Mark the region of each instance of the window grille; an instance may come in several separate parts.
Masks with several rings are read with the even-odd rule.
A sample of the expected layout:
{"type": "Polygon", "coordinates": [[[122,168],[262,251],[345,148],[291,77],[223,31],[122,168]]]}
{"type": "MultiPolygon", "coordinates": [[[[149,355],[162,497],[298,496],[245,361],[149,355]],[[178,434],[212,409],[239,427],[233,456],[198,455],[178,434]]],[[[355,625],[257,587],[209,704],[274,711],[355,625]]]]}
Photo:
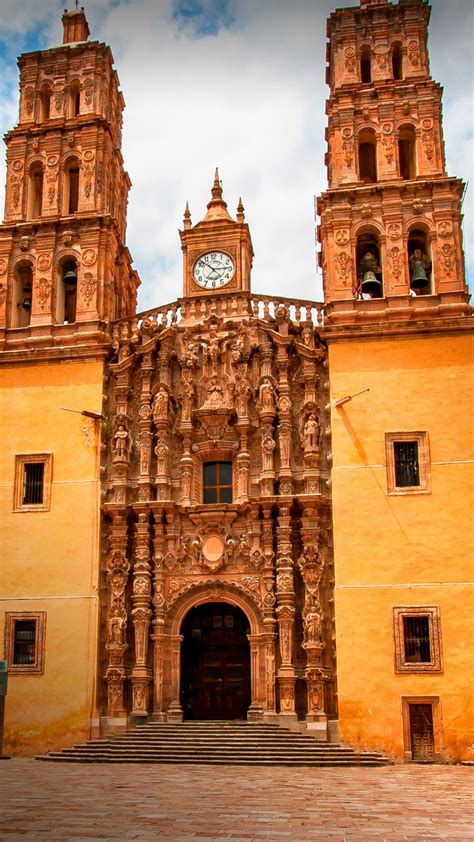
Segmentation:
{"type": "Polygon", "coordinates": [[[232,503],[232,462],[213,462],[204,464],[203,475],[203,503],[232,503]]]}
{"type": "Polygon", "coordinates": [[[412,487],[420,485],[420,481],[418,451],[418,441],[396,441],[393,443],[394,449],[395,471],[395,483],[397,487],[412,487]]]}
{"type": "Polygon", "coordinates": [[[14,624],[14,639],[13,664],[18,665],[27,665],[34,664],[36,659],[36,620],[16,620],[14,624]]]}
{"type": "Polygon", "coordinates": [[[403,616],[404,645],[405,663],[431,663],[429,617],[420,615],[422,616],[403,616]]]}
{"type": "Polygon", "coordinates": [[[22,505],[35,504],[43,504],[44,474],[44,462],[30,462],[24,464],[23,487],[22,505]]]}

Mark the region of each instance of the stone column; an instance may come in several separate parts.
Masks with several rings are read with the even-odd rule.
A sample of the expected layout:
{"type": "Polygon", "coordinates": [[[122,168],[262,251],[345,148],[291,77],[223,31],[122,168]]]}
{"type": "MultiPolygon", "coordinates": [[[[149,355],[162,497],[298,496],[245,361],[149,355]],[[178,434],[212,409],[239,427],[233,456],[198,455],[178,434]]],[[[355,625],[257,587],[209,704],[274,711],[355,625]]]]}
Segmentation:
{"type": "Polygon", "coordinates": [[[122,512],[115,511],[113,515],[113,521],[110,539],[110,548],[107,559],[109,602],[107,620],[107,636],[106,649],[109,654],[109,661],[105,676],[108,689],[108,717],[113,720],[111,724],[115,727],[126,727],[126,714],[123,689],[126,674],[124,660],[125,651],[129,647],[126,641],[127,619],[127,613],[125,599],[125,591],[127,583],[130,565],[126,557],[127,537],[127,522],[122,512]]]}
{"type": "Polygon", "coordinates": [[[150,607],[151,601],[150,531],[149,524],[149,512],[139,512],[137,526],[135,555],[133,571],[133,603],[132,616],[135,634],[135,662],[132,673],[132,681],[133,703],[132,716],[144,718],[148,715],[148,705],[149,687],[152,679],[151,672],[148,666],[148,653],[149,631],[152,612],[150,607]]]}
{"type": "Polygon", "coordinates": [[[183,639],[183,635],[175,635],[170,637],[171,651],[171,696],[172,700],[168,710],[167,717],[168,721],[179,722],[183,721],[183,712],[180,700],[180,687],[181,643],[183,639]]]}
{"type": "Polygon", "coordinates": [[[277,567],[277,607],[276,611],[278,623],[280,655],[281,662],[278,672],[278,679],[280,691],[280,716],[296,720],[295,703],[295,693],[296,673],[293,661],[294,635],[295,600],[293,565],[290,537],[290,522],[289,507],[280,507],[278,518],[277,567]]]}
{"type": "Polygon", "coordinates": [[[314,508],[306,506],[302,521],[303,552],[297,562],[305,585],[305,601],[303,611],[303,646],[307,654],[307,664],[305,672],[307,691],[308,712],[306,717],[307,725],[320,740],[327,740],[327,718],[324,701],[324,682],[329,678],[329,671],[322,666],[322,653],[325,645],[323,635],[323,611],[321,602],[320,585],[324,569],[324,556],[317,546],[319,535],[314,508]]]}
{"type": "Polygon", "coordinates": [[[153,676],[154,694],[152,719],[158,721],[164,721],[166,717],[164,706],[165,660],[166,635],[164,633],[165,601],[164,596],[164,561],[165,543],[164,526],[161,520],[162,512],[159,508],[155,513],[154,540],[153,602],[154,608],[153,631],[151,638],[153,642],[153,676]]]}
{"type": "Polygon", "coordinates": [[[138,488],[138,497],[140,501],[146,501],[151,499],[151,481],[150,476],[152,452],[152,411],[150,403],[151,399],[151,383],[152,367],[151,354],[147,354],[142,363],[142,381],[140,398],[139,421],[139,450],[140,454],[138,488]]]}

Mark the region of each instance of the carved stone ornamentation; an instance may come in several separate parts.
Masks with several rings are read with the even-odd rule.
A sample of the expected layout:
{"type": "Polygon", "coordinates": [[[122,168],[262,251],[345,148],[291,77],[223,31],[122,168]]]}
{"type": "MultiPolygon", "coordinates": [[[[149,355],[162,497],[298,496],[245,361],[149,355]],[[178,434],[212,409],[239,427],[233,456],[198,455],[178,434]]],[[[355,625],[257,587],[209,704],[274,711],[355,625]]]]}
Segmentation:
{"type": "Polygon", "coordinates": [[[395,246],[388,250],[388,255],[391,269],[394,277],[398,283],[403,266],[403,255],[399,247],[395,246]]]}
{"type": "Polygon", "coordinates": [[[86,305],[89,306],[96,293],[98,283],[97,278],[87,271],[83,276],[80,286],[80,291],[83,299],[86,305]]]}
{"type": "Polygon", "coordinates": [[[344,286],[347,284],[351,266],[351,259],[349,253],[345,251],[341,251],[336,255],[335,260],[339,276],[344,286]]]}
{"type": "Polygon", "coordinates": [[[438,253],[443,269],[447,275],[451,275],[451,274],[455,268],[456,262],[456,252],[455,248],[452,243],[445,243],[438,249],[438,253]]]}
{"type": "Polygon", "coordinates": [[[420,55],[419,44],[417,40],[413,39],[408,42],[408,47],[407,52],[409,61],[412,66],[417,67],[420,63],[420,55]]]}
{"type": "Polygon", "coordinates": [[[51,283],[48,279],[44,278],[40,278],[38,282],[35,285],[36,294],[37,300],[41,310],[44,310],[49,301],[51,293],[51,283]]]}

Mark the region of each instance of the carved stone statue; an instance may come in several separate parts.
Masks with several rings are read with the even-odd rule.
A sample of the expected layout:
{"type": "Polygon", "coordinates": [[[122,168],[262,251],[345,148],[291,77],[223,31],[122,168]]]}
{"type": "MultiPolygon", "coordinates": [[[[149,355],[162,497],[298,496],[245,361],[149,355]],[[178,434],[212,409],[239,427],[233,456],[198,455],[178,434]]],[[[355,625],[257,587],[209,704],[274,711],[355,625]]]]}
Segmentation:
{"type": "Polygon", "coordinates": [[[164,386],[160,386],[154,400],[154,414],[156,418],[163,419],[168,419],[169,397],[167,392],[164,386]]]}
{"type": "Polygon", "coordinates": [[[319,431],[319,426],[316,415],[313,411],[309,416],[305,424],[303,436],[304,440],[304,447],[305,451],[318,449],[319,431]]]}
{"type": "Polygon", "coordinates": [[[125,458],[128,456],[129,446],[129,434],[123,424],[120,424],[114,435],[113,440],[114,455],[119,458],[125,458]]]}
{"type": "Polygon", "coordinates": [[[268,377],[265,377],[262,382],[259,388],[259,399],[261,410],[264,412],[275,412],[276,407],[275,392],[271,382],[268,377]]]}
{"type": "Polygon", "coordinates": [[[275,449],[276,444],[273,438],[270,434],[266,434],[262,440],[262,450],[263,466],[263,470],[273,470],[273,453],[275,449]]]}
{"type": "Polygon", "coordinates": [[[160,476],[166,475],[167,469],[167,465],[168,449],[167,445],[160,441],[155,448],[155,453],[157,457],[157,475],[160,476]]]}

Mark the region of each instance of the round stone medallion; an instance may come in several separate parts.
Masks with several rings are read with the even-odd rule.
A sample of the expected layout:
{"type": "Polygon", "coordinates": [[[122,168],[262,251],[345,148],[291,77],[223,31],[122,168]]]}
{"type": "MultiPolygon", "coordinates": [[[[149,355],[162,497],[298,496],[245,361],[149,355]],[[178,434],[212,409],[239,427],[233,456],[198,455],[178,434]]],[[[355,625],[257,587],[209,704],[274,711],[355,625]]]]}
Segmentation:
{"type": "Polygon", "coordinates": [[[212,562],[218,561],[224,553],[224,543],[221,537],[217,535],[210,535],[205,540],[202,547],[202,554],[207,561],[212,562]]]}

